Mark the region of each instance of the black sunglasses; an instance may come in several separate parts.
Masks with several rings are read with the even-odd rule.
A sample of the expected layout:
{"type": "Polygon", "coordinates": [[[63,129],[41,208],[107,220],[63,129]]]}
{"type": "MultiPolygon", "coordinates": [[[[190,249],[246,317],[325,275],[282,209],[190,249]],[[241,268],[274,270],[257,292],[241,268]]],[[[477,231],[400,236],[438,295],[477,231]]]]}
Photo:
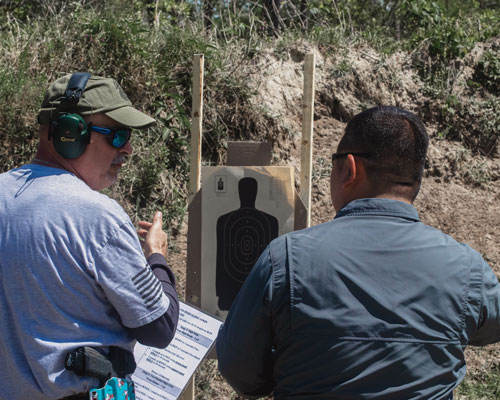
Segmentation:
{"type": "Polygon", "coordinates": [[[130,138],[131,134],[131,129],[124,127],[111,128],[107,128],[91,125],[90,129],[94,131],[105,135],[109,135],[108,140],[111,146],[115,148],[122,148],[126,145],[130,138]]]}
{"type": "Polygon", "coordinates": [[[346,157],[350,154],[354,156],[356,156],[368,158],[372,156],[370,153],[363,153],[351,152],[348,152],[344,153],[333,153],[332,156],[332,165],[335,160],[346,157]]]}

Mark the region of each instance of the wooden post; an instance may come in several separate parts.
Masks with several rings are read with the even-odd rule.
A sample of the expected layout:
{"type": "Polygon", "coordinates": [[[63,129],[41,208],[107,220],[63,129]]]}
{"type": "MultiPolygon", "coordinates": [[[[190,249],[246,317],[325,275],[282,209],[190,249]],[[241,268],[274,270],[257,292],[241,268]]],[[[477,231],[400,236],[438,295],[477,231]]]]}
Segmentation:
{"type": "MultiPolygon", "coordinates": [[[[193,78],[192,101],[191,143],[190,175],[189,186],[190,201],[200,189],[201,185],[200,179],[201,167],[201,154],[202,132],[203,100],[203,85],[204,63],[204,58],[203,54],[195,54],[193,57],[193,78]]],[[[182,395],[182,400],[194,400],[195,396],[195,380],[193,376],[182,395]]]]}
{"type": "Polygon", "coordinates": [[[203,54],[195,54],[193,57],[193,78],[192,101],[191,143],[190,175],[189,186],[189,192],[191,197],[195,195],[200,188],[201,154],[202,132],[203,98],[203,84],[204,62],[204,58],[203,54]]]}
{"type": "Polygon", "coordinates": [[[307,211],[307,226],[309,227],[311,223],[311,189],[312,167],[313,133],[314,102],[315,86],[315,54],[307,54],[305,57],[304,69],[303,108],[303,119],[302,130],[301,153],[300,186],[300,195],[307,211]]]}
{"type": "Polygon", "coordinates": [[[193,375],[193,378],[189,381],[187,386],[185,390],[182,395],[181,400],[194,400],[195,398],[195,380],[193,375]]]}

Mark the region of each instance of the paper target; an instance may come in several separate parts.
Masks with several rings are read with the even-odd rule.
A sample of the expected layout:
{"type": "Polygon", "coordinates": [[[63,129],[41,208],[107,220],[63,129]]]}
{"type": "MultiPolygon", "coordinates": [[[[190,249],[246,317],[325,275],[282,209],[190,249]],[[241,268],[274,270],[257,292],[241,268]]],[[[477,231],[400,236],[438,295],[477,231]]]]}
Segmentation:
{"type": "Polygon", "coordinates": [[[293,170],[289,167],[203,167],[202,232],[201,308],[223,318],[226,314],[259,257],[272,240],[282,233],[290,231],[293,227],[293,170]]]}
{"type": "Polygon", "coordinates": [[[278,236],[278,221],[275,217],[255,208],[255,203],[258,187],[257,181],[253,178],[244,178],[239,181],[239,195],[241,204],[240,208],[220,217],[217,222],[217,258],[216,293],[219,299],[217,304],[221,310],[228,310],[242,285],[261,253],[266,248],[270,241],[278,236]]]}

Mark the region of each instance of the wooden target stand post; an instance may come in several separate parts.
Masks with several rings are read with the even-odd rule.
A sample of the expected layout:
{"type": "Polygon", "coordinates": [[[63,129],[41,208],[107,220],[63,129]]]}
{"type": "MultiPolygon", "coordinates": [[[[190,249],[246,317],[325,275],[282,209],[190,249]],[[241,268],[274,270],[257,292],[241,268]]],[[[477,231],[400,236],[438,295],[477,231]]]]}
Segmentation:
{"type": "MultiPolygon", "coordinates": [[[[290,189],[286,204],[290,207],[288,222],[288,231],[302,229],[310,226],[313,126],[315,81],[315,58],[313,53],[305,56],[304,71],[303,121],[302,130],[300,182],[301,191],[300,196],[293,188],[293,167],[271,167],[271,144],[263,142],[228,142],[226,168],[211,181],[215,186],[210,185],[205,189],[213,192],[229,190],[230,186],[238,186],[241,194],[242,186],[234,184],[235,179],[231,174],[223,175],[228,171],[244,171],[243,175],[249,179],[247,175],[254,176],[257,182],[262,171],[264,171],[264,183],[262,191],[271,193],[270,198],[275,201],[278,208],[278,194],[273,195],[277,181],[270,174],[283,170],[287,185],[289,176],[290,189]],[[264,186],[267,181],[271,182],[268,186],[264,186]]],[[[212,314],[214,310],[206,310],[202,301],[202,280],[207,279],[203,274],[203,265],[207,263],[204,257],[207,252],[202,240],[208,241],[203,235],[203,210],[201,154],[203,102],[203,81],[204,59],[203,55],[193,55],[193,80],[191,142],[190,201],[188,212],[187,263],[185,301],[212,314]]],[[[195,396],[194,381],[193,377],[181,397],[184,400],[193,400],[195,396]]],[[[268,224],[273,217],[262,211],[264,215],[262,224],[268,224]]],[[[243,249],[248,241],[243,236],[241,245],[243,249]]],[[[229,208],[226,216],[235,217],[229,208]]],[[[207,357],[216,358],[215,350],[207,357]]],[[[212,235],[212,241],[216,234],[215,228],[212,235]]],[[[215,167],[206,167],[218,171],[215,167]]],[[[217,235],[221,232],[217,226],[217,235]]],[[[223,238],[230,240],[230,235],[223,238]]]]}

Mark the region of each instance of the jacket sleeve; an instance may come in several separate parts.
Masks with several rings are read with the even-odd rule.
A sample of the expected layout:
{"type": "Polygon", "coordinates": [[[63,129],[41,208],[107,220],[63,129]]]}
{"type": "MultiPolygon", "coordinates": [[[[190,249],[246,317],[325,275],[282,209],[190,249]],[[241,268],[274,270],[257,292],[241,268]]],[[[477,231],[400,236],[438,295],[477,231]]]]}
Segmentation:
{"type": "Polygon", "coordinates": [[[219,369],[222,375],[239,394],[251,398],[258,398],[269,394],[275,389],[275,381],[273,375],[273,353],[272,346],[273,340],[271,314],[272,277],[272,266],[269,245],[257,261],[235,300],[230,310],[226,320],[219,333],[216,344],[219,369]]]}
{"type": "Polygon", "coordinates": [[[500,341],[500,285],[497,277],[489,265],[482,259],[482,282],[480,294],[480,301],[479,314],[477,324],[477,329],[469,343],[471,345],[482,346],[500,341]]]}

